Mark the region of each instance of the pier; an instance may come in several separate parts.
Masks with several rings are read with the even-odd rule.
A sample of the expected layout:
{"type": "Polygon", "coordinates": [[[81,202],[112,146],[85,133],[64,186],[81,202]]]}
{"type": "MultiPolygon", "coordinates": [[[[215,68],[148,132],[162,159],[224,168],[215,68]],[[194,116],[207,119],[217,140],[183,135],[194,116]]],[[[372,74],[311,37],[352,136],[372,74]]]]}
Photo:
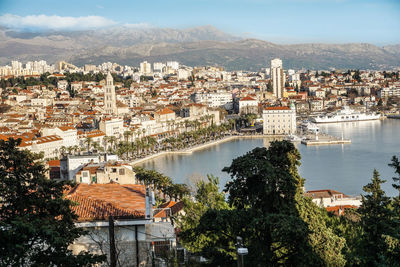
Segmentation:
{"type": "Polygon", "coordinates": [[[396,119],[400,119],[400,114],[389,114],[388,113],[387,118],[396,119]]]}
{"type": "Polygon", "coordinates": [[[325,134],[321,134],[321,133],[317,135],[306,135],[301,141],[301,143],[308,146],[311,145],[326,145],[345,144],[350,144],[352,140],[348,139],[340,138],[332,136],[325,134]]]}

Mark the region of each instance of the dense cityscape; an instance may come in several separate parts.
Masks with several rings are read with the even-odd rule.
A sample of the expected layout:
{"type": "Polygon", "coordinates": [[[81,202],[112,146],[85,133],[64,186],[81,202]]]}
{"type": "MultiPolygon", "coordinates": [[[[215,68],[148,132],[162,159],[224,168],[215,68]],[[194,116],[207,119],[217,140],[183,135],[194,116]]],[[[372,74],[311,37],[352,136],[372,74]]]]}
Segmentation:
{"type": "MultiPolygon", "coordinates": [[[[269,66],[257,72],[237,71],[229,72],[218,66],[194,67],[182,66],[177,61],[151,63],[143,62],[138,66],[122,66],[110,62],[99,65],[86,65],[80,68],[63,61],[49,66],[44,60],[24,63],[14,61],[0,68],[2,93],[1,140],[19,139],[18,149],[40,154],[45,162],[47,170],[45,174],[49,180],[73,181],[78,184],[66,197],[82,206],[73,209],[78,216],[78,223],[90,228],[93,220],[104,218],[103,210],[108,205],[114,209],[113,216],[143,216],[148,223],[138,222],[133,225],[150,236],[143,237],[143,245],[150,241],[156,255],[162,255],[163,249],[176,241],[174,226],[170,221],[178,214],[188,212],[182,205],[182,199],[192,191],[189,185],[174,183],[174,179],[155,172],[138,167],[137,163],[169,153],[186,153],[235,138],[274,136],[295,141],[294,137],[316,142],[341,142],[337,140],[318,138],[318,126],[314,123],[321,114],[339,114],[345,106],[358,111],[347,119],[351,121],[364,120],[358,116],[372,112],[378,116],[369,119],[383,119],[387,116],[399,117],[400,91],[399,71],[327,70],[285,70],[281,59],[272,59],[269,66]]],[[[361,197],[349,196],[334,189],[308,188],[304,194],[312,199],[314,203],[339,216],[345,214],[346,210],[361,207],[361,197]]],[[[77,251],[94,242],[79,238],[73,245],[73,251],[77,251]]],[[[137,260],[131,258],[121,249],[121,261],[137,260]]],[[[148,255],[149,251],[144,248],[140,253],[142,262],[148,255]]],[[[180,246],[183,258],[189,253],[180,246]]],[[[218,188],[218,183],[211,178],[210,183],[218,188]]],[[[104,228],[97,235],[105,235],[104,228]]]]}
{"type": "Polygon", "coordinates": [[[53,1],[0,0],[0,266],[103,267],[190,267],[266,266],[400,267],[400,24],[400,2],[391,0],[351,0],[330,1],[308,0],[260,1],[237,0],[223,1],[126,1],[85,0],[53,1]]]}

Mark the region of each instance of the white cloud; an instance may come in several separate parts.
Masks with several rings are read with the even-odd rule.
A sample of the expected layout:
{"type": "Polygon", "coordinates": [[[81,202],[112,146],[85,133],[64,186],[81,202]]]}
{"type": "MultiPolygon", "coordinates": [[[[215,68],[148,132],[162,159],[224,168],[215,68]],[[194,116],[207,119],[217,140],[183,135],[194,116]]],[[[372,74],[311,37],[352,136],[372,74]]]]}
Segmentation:
{"type": "Polygon", "coordinates": [[[117,23],[112,20],[99,16],[71,17],[67,17],[52,15],[53,16],[45,15],[35,15],[21,16],[10,14],[5,14],[0,16],[0,25],[5,26],[12,29],[45,30],[83,30],[99,28],[116,25],[117,23]]]}

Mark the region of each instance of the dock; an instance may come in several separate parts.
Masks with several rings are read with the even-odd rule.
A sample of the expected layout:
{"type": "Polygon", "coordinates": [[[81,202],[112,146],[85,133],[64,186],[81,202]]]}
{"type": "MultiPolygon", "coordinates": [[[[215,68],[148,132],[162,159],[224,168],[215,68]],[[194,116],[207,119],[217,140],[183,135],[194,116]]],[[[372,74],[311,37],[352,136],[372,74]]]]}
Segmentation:
{"type": "Polygon", "coordinates": [[[321,134],[317,135],[309,135],[301,141],[301,143],[308,146],[319,145],[327,145],[346,144],[351,144],[351,140],[349,139],[340,138],[332,136],[325,134],[321,134]]]}
{"type": "Polygon", "coordinates": [[[400,119],[400,114],[389,114],[388,113],[387,118],[396,119],[400,119]]]}

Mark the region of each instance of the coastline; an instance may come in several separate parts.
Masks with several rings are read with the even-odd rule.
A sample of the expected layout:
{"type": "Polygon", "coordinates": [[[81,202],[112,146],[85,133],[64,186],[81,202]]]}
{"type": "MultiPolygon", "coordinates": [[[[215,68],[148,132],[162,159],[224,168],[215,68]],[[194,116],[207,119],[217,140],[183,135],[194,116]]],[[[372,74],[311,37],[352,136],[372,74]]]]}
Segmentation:
{"type": "Polygon", "coordinates": [[[181,155],[189,155],[196,151],[200,150],[223,143],[238,139],[242,139],[271,138],[271,139],[282,138],[285,136],[283,135],[230,135],[232,136],[227,136],[221,139],[216,140],[201,144],[188,148],[175,151],[164,151],[144,157],[145,158],[138,159],[131,162],[129,163],[133,166],[158,157],[168,155],[174,155],[172,154],[181,155]]]}

